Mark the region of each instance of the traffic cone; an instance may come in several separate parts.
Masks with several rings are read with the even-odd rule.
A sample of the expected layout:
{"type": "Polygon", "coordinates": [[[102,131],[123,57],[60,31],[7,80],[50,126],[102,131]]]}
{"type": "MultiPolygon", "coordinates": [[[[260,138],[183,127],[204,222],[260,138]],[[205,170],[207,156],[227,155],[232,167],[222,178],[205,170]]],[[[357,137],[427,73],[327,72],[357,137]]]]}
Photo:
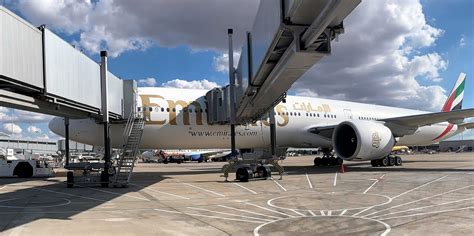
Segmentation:
{"type": "Polygon", "coordinates": [[[340,173],[344,173],[344,165],[342,163],[341,166],[340,173]]]}

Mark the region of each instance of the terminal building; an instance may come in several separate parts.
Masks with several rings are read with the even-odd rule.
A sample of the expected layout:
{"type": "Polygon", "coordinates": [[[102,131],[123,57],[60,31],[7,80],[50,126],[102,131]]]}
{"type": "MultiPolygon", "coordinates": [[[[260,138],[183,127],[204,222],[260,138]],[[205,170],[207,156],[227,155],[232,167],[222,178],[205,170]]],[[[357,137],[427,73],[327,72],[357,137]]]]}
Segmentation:
{"type": "Polygon", "coordinates": [[[439,143],[439,147],[440,151],[444,152],[448,152],[451,151],[451,152],[455,151],[459,151],[470,152],[474,151],[474,140],[445,140],[447,141],[442,141],[439,143]]]}

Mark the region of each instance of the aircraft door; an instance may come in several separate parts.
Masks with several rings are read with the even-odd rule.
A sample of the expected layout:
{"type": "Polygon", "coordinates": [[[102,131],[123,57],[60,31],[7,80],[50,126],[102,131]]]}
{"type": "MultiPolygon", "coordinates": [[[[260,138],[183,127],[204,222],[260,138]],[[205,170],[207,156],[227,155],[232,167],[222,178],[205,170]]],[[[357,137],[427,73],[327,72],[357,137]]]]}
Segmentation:
{"type": "Polygon", "coordinates": [[[350,109],[344,109],[344,114],[346,119],[352,119],[353,118],[352,113],[350,109]]]}

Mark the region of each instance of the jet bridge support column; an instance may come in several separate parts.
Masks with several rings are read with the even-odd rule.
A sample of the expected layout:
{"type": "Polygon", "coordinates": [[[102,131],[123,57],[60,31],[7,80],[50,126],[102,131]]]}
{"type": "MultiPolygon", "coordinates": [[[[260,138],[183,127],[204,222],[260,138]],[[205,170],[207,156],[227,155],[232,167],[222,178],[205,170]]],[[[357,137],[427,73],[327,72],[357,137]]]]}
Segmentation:
{"type": "Polygon", "coordinates": [[[235,135],[236,137],[235,130],[236,121],[235,114],[235,70],[233,60],[233,40],[232,42],[233,29],[228,29],[228,34],[229,46],[228,50],[229,62],[229,73],[230,95],[230,117],[231,139],[231,155],[233,158],[236,154],[236,144],[235,135]]]}
{"type": "Polygon", "coordinates": [[[70,161],[70,155],[69,138],[69,118],[66,117],[64,120],[65,130],[65,150],[66,154],[65,159],[65,166],[68,166],[70,161]]]}
{"type": "Polygon", "coordinates": [[[101,97],[103,119],[104,131],[104,170],[101,174],[101,182],[103,182],[102,186],[104,187],[108,186],[109,178],[109,170],[111,167],[111,160],[110,137],[109,115],[108,102],[108,92],[107,69],[107,51],[101,51],[100,55],[101,57],[100,71],[101,87],[101,93],[102,99],[101,97]]]}
{"type": "Polygon", "coordinates": [[[275,118],[275,114],[274,109],[271,109],[269,113],[270,125],[270,134],[271,152],[272,158],[276,158],[276,131],[275,118]]]}

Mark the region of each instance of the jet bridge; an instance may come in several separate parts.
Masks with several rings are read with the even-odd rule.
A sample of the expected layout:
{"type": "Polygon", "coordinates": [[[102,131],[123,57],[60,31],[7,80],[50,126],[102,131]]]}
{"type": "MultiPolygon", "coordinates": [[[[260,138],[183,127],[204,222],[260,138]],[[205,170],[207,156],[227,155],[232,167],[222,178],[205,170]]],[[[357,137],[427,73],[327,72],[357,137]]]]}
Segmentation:
{"type": "Polygon", "coordinates": [[[73,118],[82,118],[93,117],[100,120],[106,108],[111,120],[126,120],[127,116],[133,112],[136,96],[136,81],[124,81],[107,71],[105,76],[101,76],[101,65],[91,59],[77,49],[43,26],[36,28],[4,7],[0,6],[0,106],[9,107],[58,116],[73,118]],[[108,107],[102,107],[104,95],[107,97],[108,107]],[[101,86],[106,82],[108,90],[103,94],[101,86]]]}
{"type": "MultiPolygon", "coordinates": [[[[136,112],[137,84],[134,80],[125,81],[120,79],[107,70],[107,51],[100,51],[101,60],[99,64],[43,26],[36,28],[4,7],[0,6],[0,106],[9,107],[57,116],[65,117],[66,155],[66,169],[81,169],[86,173],[90,172],[89,164],[76,166],[70,165],[69,160],[69,118],[95,118],[97,123],[103,124],[104,130],[105,163],[100,165],[101,172],[96,181],[108,186],[109,176],[114,174],[110,156],[110,122],[126,123],[129,128],[124,135],[128,145],[123,149],[118,167],[120,179],[115,178],[114,183],[123,183],[129,181],[133,166],[130,162],[136,158],[137,149],[141,139],[143,128],[140,115],[136,112]]],[[[70,173],[68,174],[68,187],[71,183],[70,173]]]]}
{"type": "MultiPolygon", "coordinates": [[[[268,113],[274,106],[284,99],[286,92],[294,82],[315,64],[325,56],[331,54],[331,42],[344,32],[343,20],[351,13],[360,2],[360,0],[261,0],[258,12],[251,32],[247,33],[247,43],[242,49],[241,55],[237,69],[229,68],[236,77],[235,94],[235,124],[243,124],[257,120],[268,113]]],[[[209,123],[232,123],[230,112],[232,98],[227,99],[233,87],[231,82],[231,86],[212,90],[206,95],[209,103],[209,110],[223,115],[209,115],[209,123]]]]}

